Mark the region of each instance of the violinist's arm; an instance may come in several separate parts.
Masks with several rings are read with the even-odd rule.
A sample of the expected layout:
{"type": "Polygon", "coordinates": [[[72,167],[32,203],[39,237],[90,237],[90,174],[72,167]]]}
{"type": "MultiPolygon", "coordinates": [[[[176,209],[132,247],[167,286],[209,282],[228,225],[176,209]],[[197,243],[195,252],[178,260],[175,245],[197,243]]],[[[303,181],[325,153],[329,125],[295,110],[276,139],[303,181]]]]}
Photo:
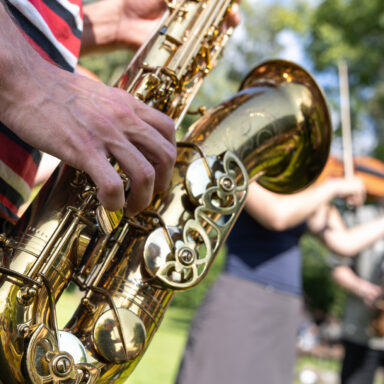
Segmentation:
{"type": "Polygon", "coordinates": [[[364,301],[366,305],[370,307],[374,307],[375,301],[379,298],[382,293],[381,287],[361,278],[357,275],[354,272],[350,267],[344,265],[336,267],[333,271],[333,278],[338,284],[349,292],[360,298],[364,301]]]}
{"type": "Polygon", "coordinates": [[[306,220],[314,213],[319,206],[327,203],[337,196],[342,197],[349,197],[353,195],[359,196],[364,194],[364,188],[360,179],[354,178],[348,182],[343,179],[338,179],[329,179],[321,183],[317,183],[302,191],[294,194],[286,195],[273,193],[267,190],[255,183],[249,185],[248,195],[245,208],[252,217],[267,228],[274,230],[281,231],[293,227],[306,220]]]}
{"type": "Polygon", "coordinates": [[[307,220],[309,230],[322,240],[325,245],[333,252],[345,257],[350,257],[354,256],[373,244],[382,237],[384,236],[384,216],[380,217],[368,222],[348,228],[345,224],[342,217],[336,207],[329,205],[323,205],[317,209],[315,213],[307,220]]]}

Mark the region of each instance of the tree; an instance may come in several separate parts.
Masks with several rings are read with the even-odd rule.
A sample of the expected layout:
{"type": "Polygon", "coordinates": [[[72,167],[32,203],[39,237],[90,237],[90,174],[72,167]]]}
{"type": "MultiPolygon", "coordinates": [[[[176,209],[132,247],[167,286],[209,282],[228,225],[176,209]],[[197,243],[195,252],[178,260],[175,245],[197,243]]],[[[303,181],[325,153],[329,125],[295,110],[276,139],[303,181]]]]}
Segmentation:
{"type": "MultiPolygon", "coordinates": [[[[317,8],[313,9],[310,17],[305,45],[316,70],[321,73],[335,75],[337,63],[341,58],[347,61],[350,75],[349,80],[350,85],[352,120],[354,129],[365,129],[370,123],[373,127],[378,141],[375,153],[383,155],[384,136],[383,109],[384,90],[381,84],[384,79],[384,58],[382,53],[384,48],[384,8],[381,0],[371,0],[365,3],[355,0],[324,0],[317,8]]],[[[338,86],[337,81],[333,81],[327,89],[328,93],[336,98],[338,94],[338,86]]]]}

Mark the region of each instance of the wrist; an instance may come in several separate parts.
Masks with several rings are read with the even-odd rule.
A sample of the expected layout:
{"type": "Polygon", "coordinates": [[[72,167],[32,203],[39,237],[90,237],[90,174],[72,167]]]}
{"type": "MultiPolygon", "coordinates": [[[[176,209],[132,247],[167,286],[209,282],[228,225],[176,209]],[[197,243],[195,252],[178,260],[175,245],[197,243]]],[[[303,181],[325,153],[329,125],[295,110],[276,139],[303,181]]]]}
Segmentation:
{"type": "Polygon", "coordinates": [[[364,280],[360,279],[357,281],[356,282],[357,286],[355,292],[356,295],[363,300],[364,300],[367,298],[369,290],[370,290],[370,283],[364,280]]]}
{"type": "Polygon", "coordinates": [[[365,292],[366,292],[364,284],[359,284],[355,290],[355,295],[360,298],[363,299],[365,298],[365,292]]]}
{"type": "Polygon", "coordinates": [[[119,41],[118,31],[123,9],[122,0],[107,0],[92,3],[84,7],[84,23],[81,48],[81,54],[85,54],[102,49],[109,46],[118,45],[119,41]]]}
{"type": "Polygon", "coordinates": [[[64,71],[43,59],[26,41],[23,45],[24,53],[19,56],[19,52],[15,52],[14,63],[14,74],[8,77],[7,84],[0,93],[0,103],[1,107],[0,112],[2,122],[19,137],[32,145],[37,145],[26,138],[31,137],[30,120],[33,115],[37,114],[39,109],[49,101],[54,99],[51,92],[56,89],[56,85],[60,81],[61,75],[64,71]]]}

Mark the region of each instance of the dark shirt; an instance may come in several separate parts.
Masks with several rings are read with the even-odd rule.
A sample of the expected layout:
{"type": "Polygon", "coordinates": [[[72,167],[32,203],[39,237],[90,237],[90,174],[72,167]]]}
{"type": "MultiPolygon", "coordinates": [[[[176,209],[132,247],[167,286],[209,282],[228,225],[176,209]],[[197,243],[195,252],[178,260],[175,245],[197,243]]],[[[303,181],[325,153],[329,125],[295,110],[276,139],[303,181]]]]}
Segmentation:
{"type": "Polygon", "coordinates": [[[256,221],[243,210],[227,241],[228,253],[225,271],[229,274],[238,277],[251,280],[281,291],[299,295],[302,291],[301,266],[301,254],[299,246],[299,240],[307,228],[305,223],[299,225],[291,229],[284,231],[274,231],[265,228],[256,221]]]}

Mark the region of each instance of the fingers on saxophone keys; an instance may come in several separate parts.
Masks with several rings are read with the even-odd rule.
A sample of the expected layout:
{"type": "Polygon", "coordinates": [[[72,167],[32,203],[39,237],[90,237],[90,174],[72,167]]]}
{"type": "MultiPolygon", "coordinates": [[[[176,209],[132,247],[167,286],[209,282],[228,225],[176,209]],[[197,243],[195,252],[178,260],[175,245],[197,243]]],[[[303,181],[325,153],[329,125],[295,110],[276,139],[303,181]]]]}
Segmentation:
{"type": "Polygon", "coordinates": [[[121,177],[112,166],[105,155],[101,154],[96,154],[85,170],[92,179],[97,188],[97,197],[102,205],[107,209],[113,211],[123,208],[125,205],[127,208],[127,213],[131,216],[135,215],[146,208],[150,204],[154,190],[155,176],[155,170],[151,163],[129,142],[124,146],[127,150],[117,151],[112,154],[116,159],[126,174],[130,181],[130,187],[127,201],[126,199],[123,181],[121,177]],[[122,159],[121,152],[123,152],[124,159],[122,159]]]}
{"type": "Polygon", "coordinates": [[[133,216],[146,208],[150,203],[155,192],[159,192],[167,188],[170,182],[172,176],[176,153],[175,147],[156,132],[152,132],[155,140],[148,141],[146,145],[128,142],[127,146],[130,146],[130,151],[121,153],[114,152],[115,157],[130,181],[130,188],[125,207],[127,215],[133,216]]]}
{"type": "Polygon", "coordinates": [[[174,145],[176,144],[174,122],[170,117],[159,111],[153,108],[149,107],[141,101],[135,99],[135,112],[139,118],[150,126],[155,128],[164,138],[174,145]]]}
{"type": "Polygon", "coordinates": [[[129,179],[129,191],[126,202],[124,186],[122,178],[111,165],[107,159],[107,156],[94,157],[91,165],[84,169],[89,175],[97,187],[98,191],[97,196],[101,204],[107,209],[112,211],[120,209],[125,205],[127,215],[133,216],[147,208],[151,201],[154,193],[165,189],[169,184],[173,171],[173,167],[168,167],[148,161],[146,157],[131,144],[126,145],[131,147],[129,151],[124,151],[123,156],[115,151],[114,156],[129,179]]]}
{"type": "Polygon", "coordinates": [[[101,204],[107,209],[113,211],[120,209],[124,206],[125,198],[123,182],[120,176],[112,166],[104,153],[97,153],[90,154],[89,160],[84,168],[85,172],[87,172],[97,187],[97,197],[101,204]]]}
{"type": "MultiPolygon", "coordinates": [[[[147,208],[151,201],[154,193],[165,189],[169,184],[172,176],[176,153],[175,146],[170,143],[162,136],[155,131],[150,131],[152,134],[151,140],[145,141],[146,135],[141,135],[140,132],[146,132],[145,126],[143,129],[137,131],[137,140],[133,143],[128,140],[124,140],[120,144],[115,143],[110,150],[111,155],[114,157],[130,181],[130,186],[129,191],[125,205],[126,215],[133,216],[147,208]]],[[[110,181],[107,186],[102,182],[98,185],[99,191],[98,196],[101,202],[107,209],[111,209],[105,202],[112,205],[114,210],[122,207],[121,202],[120,193],[117,199],[116,184],[110,181]],[[117,208],[113,201],[115,197],[119,202],[119,207],[117,208]]],[[[120,184],[121,191],[123,189],[122,184],[120,184]]]]}
{"type": "Polygon", "coordinates": [[[154,192],[161,192],[167,188],[171,179],[176,158],[176,145],[164,138],[164,136],[147,124],[142,122],[141,129],[136,132],[129,140],[145,157],[151,163],[155,170],[155,179],[154,192]]]}
{"type": "Polygon", "coordinates": [[[150,203],[155,192],[160,192],[168,187],[173,173],[173,168],[176,158],[176,151],[174,125],[173,121],[169,117],[137,100],[125,93],[126,97],[130,98],[130,109],[123,103],[119,102],[113,105],[116,118],[113,125],[109,125],[108,132],[102,139],[100,145],[104,149],[93,158],[88,154],[87,169],[83,168],[91,177],[98,188],[98,197],[101,203],[109,210],[114,210],[122,208],[124,204],[124,187],[120,176],[107,161],[107,156],[112,156],[117,162],[130,181],[130,189],[126,203],[126,214],[134,215],[146,208],[150,203]],[[95,168],[94,162],[99,163],[95,168]]]}

